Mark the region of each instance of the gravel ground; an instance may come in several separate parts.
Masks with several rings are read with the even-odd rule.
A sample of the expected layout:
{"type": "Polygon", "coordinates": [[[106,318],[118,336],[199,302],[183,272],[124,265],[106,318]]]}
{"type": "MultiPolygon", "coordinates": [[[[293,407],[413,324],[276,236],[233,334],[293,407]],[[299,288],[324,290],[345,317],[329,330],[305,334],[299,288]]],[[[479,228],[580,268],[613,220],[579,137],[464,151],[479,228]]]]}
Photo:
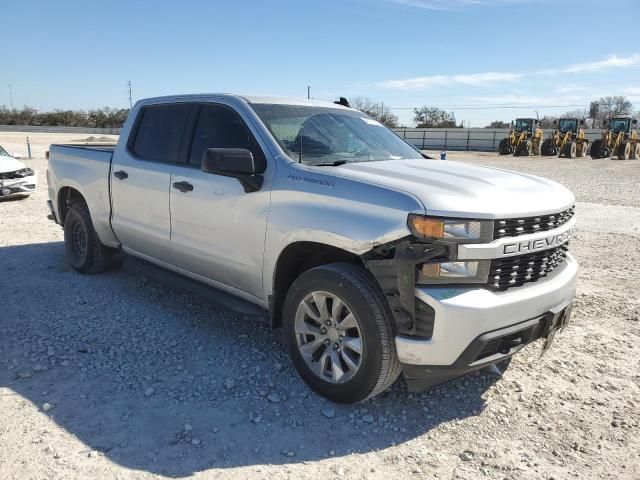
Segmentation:
{"type": "MultiPolygon", "coordinates": [[[[494,155],[449,154],[451,158],[545,175],[571,187],[577,193],[579,228],[571,247],[581,263],[578,296],[571,324],[542,359],[538,344],[527,347],[501,379],[478,373],[419,394],[409,394],[401,381],[390,392],[358,406],[334,405],[311,392],[296,375],[283,349],[279,335],[261,322],[242,320],[199,297],[159,283],[127,266],[95,277],[75,274],[65,262],[61,229],[47,220],[44,150],[49,143],[79,138],[75,135],[32,135],[35,159],[25,161],[41,174],[39,190],[26,200],[0,202],[0,296],[0,479],[116,478],[123,479],[178,477],[249,479],[274,478],[314,479],[319,478],[576,479],[640,479],[640,354],[640,301],[637,294],[640,242],[640,162],[540,159],[501,159],[494,155]]],[[[24,152],[24,134],[0,133],[0,143],[10,151],[24,152]]]]}

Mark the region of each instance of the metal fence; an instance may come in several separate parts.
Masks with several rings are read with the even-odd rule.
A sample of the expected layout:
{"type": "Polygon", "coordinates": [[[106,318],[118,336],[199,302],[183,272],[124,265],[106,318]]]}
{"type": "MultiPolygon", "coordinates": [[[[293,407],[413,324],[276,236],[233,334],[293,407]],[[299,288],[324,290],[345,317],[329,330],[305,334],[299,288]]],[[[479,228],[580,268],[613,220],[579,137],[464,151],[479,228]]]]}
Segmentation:
{"type": "MultiPolygon", "coordinates": [[[[497,151],[500,140],[508,135],[508,129],[460,128],[441,129],[435,128],[426,129],[412,128],[395,129],[396,133],[418,148],[426,150],[448,150],[497,151]]],[[[93,128],[79,127],[0,125],[0,131],[59,133],[105,134],[120,135],[121,128],[93,128]]],[[[602,129],[586,129],[585,133],[590,142],[600,137],[602,129]]],[[[544,129],[545,139],[553,129],[544,129]]]]}
{"type": "MultiPolygon", "coordinates": [[[[418,148],[426,150],[456,150],[497,151],[499,142],[508,135],[509,129],[496,129],[474,128],[467,129],[461,128],[442,129],[434,128],[429,129],[409,128],[394,129],[396,133],[418,148]]],[[[600,137],[602,129],[585,129],[585,135],[591,142],[600,137]]],[[[544,129],[545,139],[554,129],[544,129]]]]}
{"type": "Polygon", "coordinates": [[[9,132],[15,131],[20,132],[59,133],[70,133],[93,134],[99,134],[106,135],[104,134],[119,135],[122,128],[100,128],[78,127],[56,126],[35,126],[13,125],[0,125],[0,131],[9,132]]]}

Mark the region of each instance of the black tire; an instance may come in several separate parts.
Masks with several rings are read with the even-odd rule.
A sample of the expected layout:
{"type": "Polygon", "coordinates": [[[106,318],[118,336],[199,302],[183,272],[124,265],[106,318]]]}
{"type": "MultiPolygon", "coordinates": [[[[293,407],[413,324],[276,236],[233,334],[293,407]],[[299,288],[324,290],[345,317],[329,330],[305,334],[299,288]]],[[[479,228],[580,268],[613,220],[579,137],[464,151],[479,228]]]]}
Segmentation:
{"type": "Polygon", "coordinates": [[[629,142],[625,142],[620,145],[618,152],[618,159],[621,160],[626,160],[630,159],[631,155],[631,145],[629,142]]]}
{"type": "Polygon", "coordinates": [[[386,299],[374,278],[362,267],[351,264],[336,263],[314,268],[305,272],[296,279],[286,295],[283,311],[283,322],[285,339],[293,364],[304,381],[314,390],[328,399],[340,403],[358,403],[383,392],[395,382],[400,374],[401,367],[396,350],[392,315],[386,299]],[[356,317],[360,329],[362,344],[362,357],[360,366],[353,377],[343,383],[333,383],[318,376],[306,363],[299,349],[295,329],[295,318],[298,307],[309,294],[321,291],[336,295],[346,304],[356,317]]]}
{"type": "Polygon", "coordinates": [[[64,221],[64,232],[65,250],[72,267],[80,273],[89,274],[101,273],[109,269],[111,257],[114,251],[101,243],[93,226],[87,205],[81,202],[77,202],[70,206],[64,221]]]}
{"type": "Polygon", "coordinates": [[[532,152],[532,143],[530,140],[526,140],[520,144],[517,154],[520,156],[530,156],[532,152]]]}
{"type": "Polygon", "coordinates": [[[512,153],[512,149],[509,143],[509,140],[505,138],[500,141],[499,146],[499,154],[502,155],[508,155],[512,153]]]}
{"type": "Polygon", "coordinates": [[[601,149],[602,141],[600,140],[596,140],[592,143],[590,151],[590,155],[593,159],[597,159],[602,158],[602,154],[601,149]]]}
{"type": "Polygon", "coordinates": [[[548,156],[552,155],[551,150],[551,140],[549,139],[545,139],[542,144],[541,151],[542,149],[542,155],[547,156],[548,156]]]}
{"type": "Polygon", "coordinates": [[[634,147],[632,149],[632,154],[631,158],[634,159],[640,159],[640,142],[636,142],[634,147]]]}
{"type": "Polygon", "coordinates": [[[574,159],[576,158],[577,146],[575,142],[571,141],[572,142],[568,142],[565,148],[565,155],[567,158],[574,159]]]}
{"type": "Polygon", "coordinates": [[[532,143],[533,155],[537,156],[541,156],[542,154],[541,143],[538,141],[536,141],[532,143]]]}
{"type": "Polygon", "coordinates": [[[588,145],[588,143],[585,139],[580,145],[580,150],[578,156],[579,157],[583,158],[586,157],[587,153],[588,145]]]}

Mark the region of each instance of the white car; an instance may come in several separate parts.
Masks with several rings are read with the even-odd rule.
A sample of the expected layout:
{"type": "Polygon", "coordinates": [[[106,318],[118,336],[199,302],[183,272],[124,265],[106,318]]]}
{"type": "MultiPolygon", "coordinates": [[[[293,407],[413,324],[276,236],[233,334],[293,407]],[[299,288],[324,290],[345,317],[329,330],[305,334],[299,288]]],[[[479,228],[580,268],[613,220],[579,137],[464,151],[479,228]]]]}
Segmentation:
{"type": "Polygon", "coordinates": [[[9,153],[0,145],[0,199],[12,197],[27,196],[34,192],[37,184],[37,173],[9,153]]]}

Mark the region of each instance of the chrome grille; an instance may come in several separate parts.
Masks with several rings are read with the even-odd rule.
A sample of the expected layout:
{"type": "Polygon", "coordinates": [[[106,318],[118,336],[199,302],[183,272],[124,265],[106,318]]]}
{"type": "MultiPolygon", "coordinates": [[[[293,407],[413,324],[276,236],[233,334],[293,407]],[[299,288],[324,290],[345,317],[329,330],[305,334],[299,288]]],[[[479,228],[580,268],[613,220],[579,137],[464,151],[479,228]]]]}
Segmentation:
{"type": "Polygon", "coordinates": [[[544,277],[564,262],[568,251],[568,243],[558,247],[530,254],[523,255],[492,260],[488,280],[489,285],[498,289],[503,290],[512,287],[519,286],[527,282],[532,282],[544,277]]]}
{"type": "Polygon", "coordinates": [[[551,230],[559,227],[569,221],[574,216],[574,206],[564,211],[554,214],[531,217],[496,220],[494,223],[494,239],[505,237],[515,237],[521,235],[551,230]]]}

